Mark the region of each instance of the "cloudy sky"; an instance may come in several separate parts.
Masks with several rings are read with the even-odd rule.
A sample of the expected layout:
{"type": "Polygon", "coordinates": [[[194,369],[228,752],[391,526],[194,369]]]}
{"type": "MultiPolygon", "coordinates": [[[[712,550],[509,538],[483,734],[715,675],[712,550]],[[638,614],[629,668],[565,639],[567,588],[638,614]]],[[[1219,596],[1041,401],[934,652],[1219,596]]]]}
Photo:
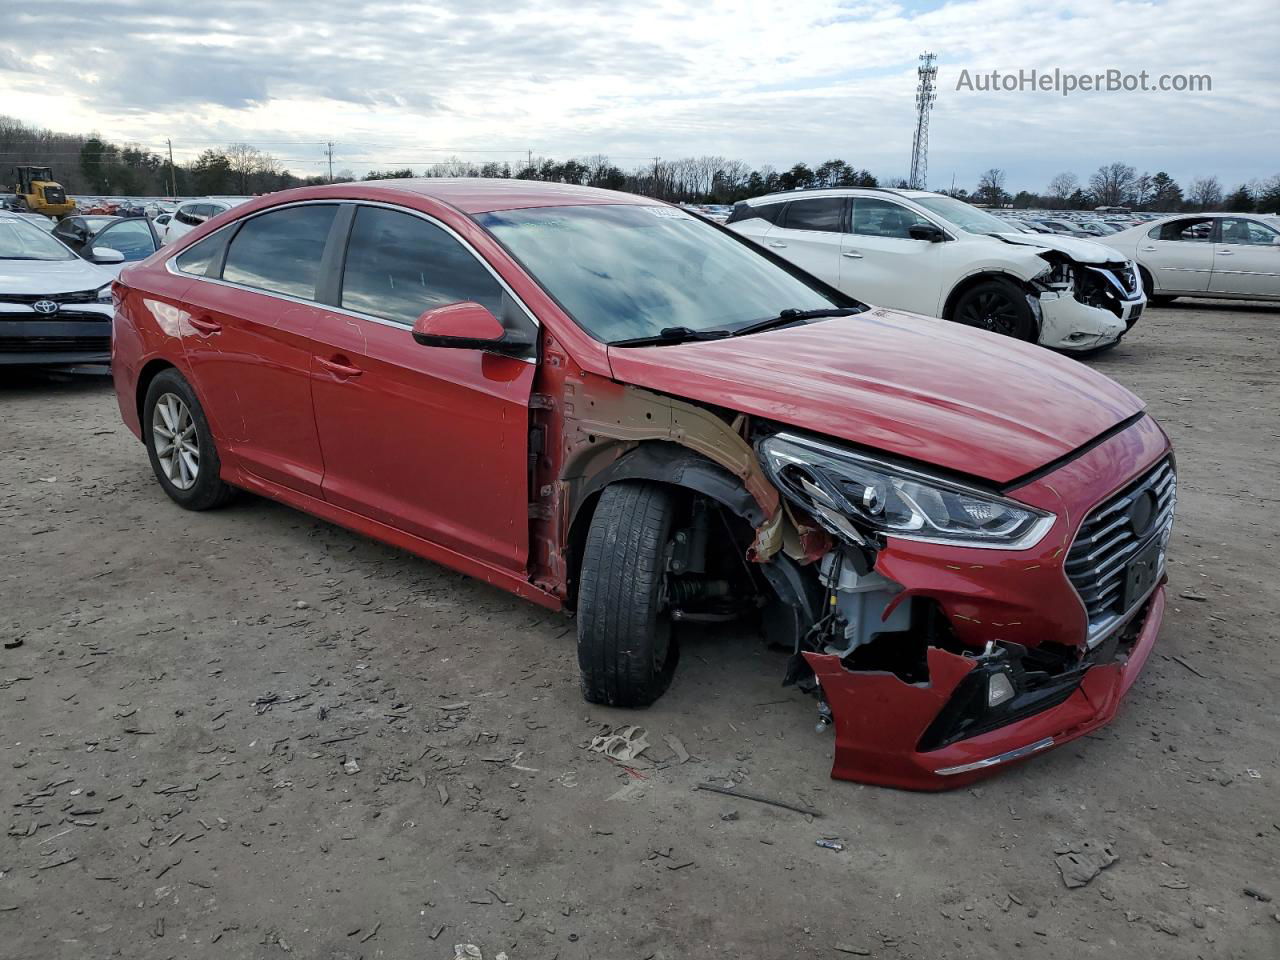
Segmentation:
{"type": "Polygon", "coordinates": [[[1217,173],[1226,186],[1280,172],[1280,4],[1275,0],[1116,2],[1109,0],[903,0],[655,0],[630,5],[607,0],[450,0],[335,4],[306,0],[43,0],[9,5],[0,34],[0,113],[67,132],[97,131],[110,139],[160,147],[169,136],[180,158],[228,141],[248,141],[285,159],[296,173],[321,172],[325,140],[334,140],[335,168],[419,166],[454,155],[476,161],[606,154],[627,168],[651,158],[713,153],[778,167],[839,157],[886,178],[909,171],[917,55],[929,49],[939,56],[939,91],[931,126],[930,185],[973,187],[982,169],[1006,168],[1010,188],[1040,189],[1059,170],[1086,176],[1102,163],[1118,160],[1183,179],[1217,173]],[[1209,74],[1210,92],[986,92],[956,89],[962,75],[1054,69],[1079,73],[1209,74]]]}

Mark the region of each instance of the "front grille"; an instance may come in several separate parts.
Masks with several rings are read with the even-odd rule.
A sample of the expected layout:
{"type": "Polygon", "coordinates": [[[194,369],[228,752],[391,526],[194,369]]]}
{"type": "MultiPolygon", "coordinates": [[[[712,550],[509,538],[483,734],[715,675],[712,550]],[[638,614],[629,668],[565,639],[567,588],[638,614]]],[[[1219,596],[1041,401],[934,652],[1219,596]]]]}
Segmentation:
{"type": "Polygon", "coordinates": [[[77,303],[97,303],[97,289],[89,290],[51,294],[0,294],[0,302],[6,303],[31,304],[41,300],[52,300],[60,304],[77,303]]]}
{"type": "Polygon", "coordinates": [[[110,353],[111,340],[110,336],[28,337],[0,336],[0,352],[9,353],[62,353],[66,352],[87,353],[110,353]]]}
{"type": "Polygon", "coordinates": [[[1122,315],[1124,302],[1138,297],[1139,285],[1135,271],[1127,265],[1105,265],[1101,266],[1087,266],[1075,274],[1075,298],[1088,306],[1109,310],[1117,316],[1122,315]]]}
{"type": "Polygon", "coordinates": [[[1131,598],[1131,608],[1125,609],[1125,586],[1130,559],[1159,538],[1166,546],[1176,502],[1176,472],[1171,458],[1166,458],[1140,478],[1128,485],[1094,510],[1084,521],[1068,554],[1065,567],[1067,575],[1085,606],[1089,619],[1088,642],[1092,647],[1123,621],[1146,597],[1131,598]],[[1154,509],[1144,530],[1134,531],[1131,512],[1148,491],[1154,499],[1154,509]]]}

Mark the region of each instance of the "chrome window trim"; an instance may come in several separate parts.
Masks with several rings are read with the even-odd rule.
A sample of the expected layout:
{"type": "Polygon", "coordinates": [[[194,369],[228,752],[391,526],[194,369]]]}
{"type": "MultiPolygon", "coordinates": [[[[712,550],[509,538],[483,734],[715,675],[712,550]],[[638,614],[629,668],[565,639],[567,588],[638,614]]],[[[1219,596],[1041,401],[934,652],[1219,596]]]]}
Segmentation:
{"type": "MultiPolygon", "coordinates": [[[[200,239],[197,243],[203,242],[228,229],[236,229],[248,220],[271,212],[304,205],[340,205],[376,207],[416,216],[441,229],[461,245],[491,275],[537,330],[541,328],[540,322],[525,302],[470,243],[447,224],[428,213],[388,202],[344,198],[340,199],[307,199],[265,208],[220,227],[200,239]]],[[[166,271],[176,276],[250,292],[288,302],[319,308],[409,332],[412,325],[312,299],[306,299],[234,282],[187,272],[177,267],[176,260],[195,244],[191,244],[167,259],[164,264],[166,271]]],[[[535,358],[515,358],[531,363],[536,363],[535,358]]]]}

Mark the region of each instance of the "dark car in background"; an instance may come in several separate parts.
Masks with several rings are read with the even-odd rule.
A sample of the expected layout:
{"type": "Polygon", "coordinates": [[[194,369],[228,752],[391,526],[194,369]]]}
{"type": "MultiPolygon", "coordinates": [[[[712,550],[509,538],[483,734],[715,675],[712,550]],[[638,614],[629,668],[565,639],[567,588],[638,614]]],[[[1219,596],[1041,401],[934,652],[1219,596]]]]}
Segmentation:
{"type": "Polygon", "coordinates": [[[118,274],[124,264],[140,261],[151,255],[160,245],[160,238],[150,221],[146,217],[87,215],[65,217],[53,231],[54,235],[82,258],[118,274]]]}

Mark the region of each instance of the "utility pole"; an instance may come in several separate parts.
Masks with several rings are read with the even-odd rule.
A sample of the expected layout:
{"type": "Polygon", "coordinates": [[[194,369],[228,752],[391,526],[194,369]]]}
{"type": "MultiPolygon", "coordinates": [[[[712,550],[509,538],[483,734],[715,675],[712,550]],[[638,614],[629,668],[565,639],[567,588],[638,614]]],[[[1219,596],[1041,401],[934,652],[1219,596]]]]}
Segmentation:
{"type": "Polygon", "coordinates": [[[937,76],[936,55],[929,51],[919,56],[918,81],[916,96],[917,119],[913,143],[909,187],[917,189],[927,189],[928,128],[930,111],[937,96],[935,85],[937,76]]]}
{"type": "Polygon", "coordinates": [[[176,199],[177,195],[176,190],[176,171],[174,163],[171,138],[167,138],[166,141],[168,148],[168,152],[170,167],[170,177],[171,197],[176,199]]]}
{"type": "Polygon", "coordinates": [[[656,156],[653,158],[654,166],[654,171],[653,175],[654,185],[653,196],[658,199],[661,199],[660,191],[659,170],[659,165],[660,157],[656,156]]]}
{"type": "Polygon", "coordinates": [[[333,141],[327,141],[327,147],[326,152],[328,160],[328,181],[331,185],[333,182],[333,141]]]}

